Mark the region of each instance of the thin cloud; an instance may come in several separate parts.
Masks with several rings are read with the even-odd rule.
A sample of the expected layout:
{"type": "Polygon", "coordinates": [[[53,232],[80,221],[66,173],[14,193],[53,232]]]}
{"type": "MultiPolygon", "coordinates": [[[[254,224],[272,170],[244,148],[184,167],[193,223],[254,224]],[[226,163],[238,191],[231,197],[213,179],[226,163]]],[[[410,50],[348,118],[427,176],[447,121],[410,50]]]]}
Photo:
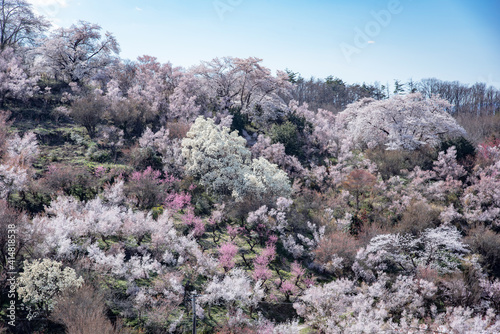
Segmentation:
{"type": "Polygon", "coordinates": [[[143,9],[138,7],[135,7],[135,10],[140,11],[144,10],[143,9]]]}
{"type": "Polygon", "coordinates": [[[375,41],[371,40],[366,43],[370,44],[375,44],[375,41]]]}
{"type": "Polygon", "coordinates": [[[35,7],[39,7],[54,6],[58,6],[65,7],[68,5],[68,1],[66,0],[28,0],[26,1],[30,3],[35,7]]]}
{"type": "Polygon", "coordinates": [[[72,0],[27,0],[33,7],[33,12],[38,15],[45,17],[52,25],[49,30],[53,30],[59,28],[60,18],[58,18],[61,9],[67,7],[72,0]]]}

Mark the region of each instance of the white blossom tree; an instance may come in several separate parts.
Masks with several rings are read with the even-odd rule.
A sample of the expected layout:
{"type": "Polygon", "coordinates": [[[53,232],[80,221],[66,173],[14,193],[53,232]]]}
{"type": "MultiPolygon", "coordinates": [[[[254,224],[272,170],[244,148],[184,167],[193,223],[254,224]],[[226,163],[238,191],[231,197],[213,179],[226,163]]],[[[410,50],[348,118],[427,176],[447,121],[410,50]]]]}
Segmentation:
{"type": "Polygon", "coordinates": [[[402,96],[398,95],[386,100],[379,101],[369,98],[351,104],[337,116],[343,123],[343,128],[356,144],[365,145],[370,148],[384,146],[390,150],[414,150],[424,145],[436,146],[446,137],[465,136],[465,131],[453,118],[447,111],[452,107],[447,101],[436,96],[427,99],[419,93],[415,93],[402,96]]]}
{"type": "Polygon", "coordinates": [[[120,50],[118,43],[115,38],[111,33],[107,32],[102,37],[101,28],[99,25],[83,21],[79,21],[78,25],[73,25],[69,28],[60,28],[54,31],[49,38],[47,38],[36,51],[43,57],[43,61],[46,66],[52,73],[56,77],[64,80],[78,82],[85,79],[88,79],[99,70],[103,68],[113,60],[113,56],[118,54],[120,50]]]}
{"type": "Polygon", "coordinates": [[[424,230],[418,238],[411,235],[391,234],[384,234],[378,235],[372,238],[366,248],[361,248],[356,257],[357,262],[352,266],[357,275],[369,281],[375,279],[374,273],[378,271],[412,273],[416,271],[417,267],[429,267],[443,274],[450,273],[458,269],[462,260],[464,260],[464,255],[470,252],[468,246],[462,242],[462,237],[457,229],[453,226],[443,225],[437,228],[424,230]]]}
{"type": "Polygon", "coordinates": [[[216,305],[219,304],[226,304],[233,308],[239,307],[243,308],[251,306],[256,306],[258,302],[264,298],[264,290],[260,281],[252,284],[250,277],[241,269],[233,269],[225,275],[226,276],[222,279],[215,277],[208,283],[203,296],[199,300],[204,304],[216,305]]]}
{"type": "Polygon", "coordinates": [[[382,275],[379,280],[370,285],[366,284],[359,285],[354,281],[343,278],[323,285],[308,288],[294,305],[299,315],[305,318],[306,324],[324,333],[406,333],[421,334],[433,332],[444,333],[486,333],[490,334],[497,333],[500,328],[500,320],[493,309],[488,309],[484,312],[478,312],[472,308],[454,307],[447,307],[445,312],[439,311],[434,302],[439,294],[438,287],[431,282],[413,277],[399,276],[390,285],[387,275],[382,275]]]}
{"type": "Polygon", "coordinates": [[[39,153],[38,144],[35,133],[27,132],[21,138],[17,133],[10,136],[7,141],[7,153],[0,162],[0,197],[5,198],[12,192],[22,190],[29,180],[31,164],[38,158],[39,153]]]}
{"type": "Polygon", "coordinates": [[[56,295],[61,293],[68,289],[78,288],[82,285],[84,281],[82,277],[77,277],[75,270],[69,267],[62,269],[62,263],[48,259],[36,260],[30,262],[25,260],[23,264],[24,271],[19,275],[17,292],[19,296],[24,302],[33,304],[42,309],[49,310],[53,308],[52,300],[56,295]]]}
{"type": "Polygon", "coordinates": [[[32,96],[34,92],[39,88],[36,85],[37,77],[28,77],[23,68],[21,63],[21,59],[16,56],[12,48],[6,48],[0,51],[0,107],[4,105],[5,99],[9,97],[14,98],[23,99],[32,96]]]}
{"type": "Polygon", "coordinates": [[[182,142],[182,153],[186,160],[186,173],[199,179],[200,183],[212,191],[221,195],[231,196],[240,201],[248,195],[259,200],[265,197],[287,197],[292,193],[287,174],[263,158],[251,160],[251,151],[245,147],[246,140],[238,135],[236,131],[230,133],[228,128],[216,126],[212,120],[199,117],[192,126],[186,137],[182,142]]]}

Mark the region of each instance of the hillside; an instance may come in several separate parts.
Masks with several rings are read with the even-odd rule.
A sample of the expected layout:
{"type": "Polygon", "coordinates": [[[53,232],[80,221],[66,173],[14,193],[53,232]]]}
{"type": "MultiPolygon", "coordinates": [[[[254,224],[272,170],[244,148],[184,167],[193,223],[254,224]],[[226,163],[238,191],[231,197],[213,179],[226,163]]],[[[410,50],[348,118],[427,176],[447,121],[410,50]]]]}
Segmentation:
{"type": "MultiPolygon", "coordinates": [[[[196,322],[197,333],[500,333],[500,91],[482,84],[468,85],[428,79],[391,91],[376,84],[349,84],[336,77],[306,80],[292,71],[272,73],[259,58],[220,57],[185,70],[147,55],[132,62],[118,58],[118,41],[110,34],[102,34],[99,25],[82,22],[70,28],[54,29],[40,44],[14,43],[0,47],[0,305],[0,333],[189,333],[196,322]]],[[[33,23],[43,31],[43,22],[33,23]]]]}

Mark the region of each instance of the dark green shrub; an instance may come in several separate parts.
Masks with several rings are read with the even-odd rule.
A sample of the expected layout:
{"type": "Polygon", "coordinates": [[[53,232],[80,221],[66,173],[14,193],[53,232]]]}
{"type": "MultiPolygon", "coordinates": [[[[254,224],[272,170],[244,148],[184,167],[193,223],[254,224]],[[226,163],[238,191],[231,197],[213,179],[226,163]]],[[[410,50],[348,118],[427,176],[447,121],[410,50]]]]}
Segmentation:
{"type": "Polygon", "coordinates": [[[377,164],[378,170],[382,176],[383,179],[386,180],[393,176],[402,174],[401,170],[412,170],[417,166],[424,170],[429,170],[433,168],[433,162],[437,157],[437,153],[436,149],[429,147],[424,147],[414,151],[390,150],[386,150],[382,148],[369,149],[365,152],[368,159],[377,164]]]}
{"type": "Polygon", "coordinates": [[[240,110],[237,110],[232,112],[233,117],[233,121],[231,127],[231,131],[238,131],[239,134],[242,135],[242,130],[244,130],[246,126],[250,123],[247,114],[242,114],[240,110]]]}
{"type": "Polygon", "coordinates": [[[284,123],[279,125],[275,124],[272,126],[270,135],[273,144],[278,142],[283,144],[285,148],[285,153],[289,155],[297,156],[301,156],[301,150],[302,142],[299,137],[297,126],[289,121],[287,121],[284,123]]]}
{"type": "Polygon", "coordinates": [[[52,164],[48,168],[48,170],[43,179],[39,180],[43,185],[53,193],[60,191],[64,192],[66,195],[70,195],[75,197],[82,201],[85,201],[94,198],[98,191],[98,186],[97,181],[85,167],[69,166],[52,164]]]}

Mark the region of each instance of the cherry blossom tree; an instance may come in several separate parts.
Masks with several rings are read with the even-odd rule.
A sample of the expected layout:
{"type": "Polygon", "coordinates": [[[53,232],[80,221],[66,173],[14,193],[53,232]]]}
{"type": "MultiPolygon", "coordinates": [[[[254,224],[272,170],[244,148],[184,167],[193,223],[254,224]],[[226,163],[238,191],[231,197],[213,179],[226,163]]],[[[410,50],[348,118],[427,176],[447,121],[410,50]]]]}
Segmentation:
{"type": "Polygon", "coordinates": [[[41,34],[46,31],[50,24],[42,17],[34,14],[32,6],[29,1],[21,0],[0,0],[0,52],[9,47],[14,47],[22,45],[32,45],[39,36],[41,34]]]}
{"type": "Polygon", "coordinates": [[[0,164],[0,198],[7,198],[11,192],[22,190],[28,182],[31,171],[31,165],[37,158],[39,153],[38,144],[35,133],[27,132],[21,137],[16,133],[8,138],[6,150],[7,151],[0,164]]]}
{"type": "Polygon", "coordinates": [[[481,222],[498,226],[500,225],[500,166],[500,160],[497,155],[496,161],[489,165],[476,171],[471,179],[472,184],[464,190],[461,202],[463,206],[464,216],[469,222],[481,222]]]}
{"type": "Polygon", "coordinates": [[[377,281],[371,284],[361,284],[344,278],[319,286],[309,287],[294,305],[299,315],[304,317],[308,325],[322,332],[329,333],[418,333],[422,334],[431,332],[454,333],[496,333],[500,327],[500,320],[492,308],[481,312],[472,308],[456,307],[449,306],[444,309],[439,310],[436,306],[435,302],[440,293],[438,286],[426,280],[413,277],[403,276],[397,277],[395,281],[390,283],[387,275],[382,275],[377,281]]]}
{"type": "Polygon", "coordinates": [[[139,140],[139,146],[142,151],[147,154],[159,154],[163,165],[163,169],[167,174],[176,176],[177,177],[184,174],[184,169],[185,161],[182,155],[182,151],[181,140],[177,138],[171,138],[169,130],[162,127],[157,132],[153,132],[150,128],[146,128],[139,140]]]}
{"type": "Polygon", "coordinates": [[[235,265],[235,259],[234,259],[238,251],[238,247],[232,243],[228,242],[221,245],[218,250],[219,252],[219,260],[220,264],[224,269],[226,272],[233,268],[235,265]]]}
{"type": "Polygon", "coordinates": [[[162,113],[166,114],[168,109],[169,97],[174,91],[175,87],[177,87],[182,76],[181,68],[175,67],[170,63],[161,64],[155,57],[144,55],[146,56],[139,57],[135,66],[135,71],[131,87],[126,92],[129,99],[133,99],[136,103],[145,105],[149,108],[151,113],[156,114],[162,113]]]}
{"type": "Polygon", "coordinates": [[[465,136],[465,131],[453,118],[447,111],[452,107],[448,102],[435,96],[426,99],[419,92],[402,96],[397,95],[387,100],[378,101],[369,98],[350,104],[343,112],[339,113],[338,118],[342,119],[342,127],[353,139],[356,144],[369,147],[384,146],[388,149],[393,150],[401,149],[406,150],[414,150],[425,145],[436,146],[445,138],[450,137],[465,136]]]}
{"type": "Polygon", "coordinates": [[[169,111],[168,118],[186,121],[192,121],[199,115],[202,110],[202,106],[204,104],[204,88],[199,80],[194,76],[192,72],[188,72],[183,74],[173,92],[169,97],[169,111]]]}
{"type": "Polygon", "coordinates": [[[6,48],[0,51],[0,107],[4,107],[3,106],[7,97],[22,99],[32,96],[34,92],[36,92],[38,88],[36,85],[38,78],[36,77],[29,78],[22,67],[21,60],[14,54],[14,50],[11,48],[6,48]]]}
{"type": "Polygon", "coordinates": [[[372,238],[366,248],[361,248],[356,257],[357,262],[353,265],[353,269],[357,275],[369,281],[375,279],[374,273],[378,271],[411,273],[415,271],[418,266],[429,267],[434,269],[443,274],[453,272],[457,270],[461,260],[464,260],[464,255],[470,252],[469,248],[462,241],[462,237],[457,229],[453,226],[447,226],[443,225],[434,229],[425,229],[417,239],[411,235],[391,234],[384,234],[378,235],[372,238]]]}
{"type": "Polygon", "coordinates": [[[251,57],[245,59],[229,57],[216,58],[209,62],[203,62],[200,66],[195,69],[195,74],[201,78],[203,86],[210,90],[209,94],[214,111],[230,110],[232,108],[250,116],[251,120],[258,121],[262,124],[266,121],[272,120],[276,118],[276,113],[278,109],[284,109],[286,106],[281,96],[288,94],[291,87],[288,76],[285,72],[278,71],[276,77],[271,75],[271,71],[261,65],[262,59],[251,57]]]}
{"type": "Polygon", "coordinates": [[[205,289],[205,294],[200,299],[202,303],[212,304],[228,304],[230,308],[242,308],[252,306],[256,306],[259,301],[264,297],[264,290],[260,282],[253,284],[251,280],[243,269],[234,269],[229,271],[222,280],[215,276],[205,289]]]}
{"type": "Polygon", "coordinates": [[[98,24],[94,24],[84,21],[80,21],[77,25],[73,25],[69,28],[60,28],[54,31],[49,38],[43,41],[37,51],[43,58],[45,64],[55,77],[64,80],[78,82],[90,78],[99,70],[111,63],[113,56],[118,54],[120,50],[118,43],[112,33],[106,32],[103,37],[101,33],[101,28],[98,24]]]}
{"type": "Polygon", "coordinates": [[[289,103],[288,108],[291,113],[304,118],[307,122],[311,124],[313,128],[311,132],[304,132],[305,139],[304,142],[304,149],[307,156],[318,155],[323,155],[327,154],[335,157],[339,157],[341,149],[345,149],[351,148],[346,144],[350,143],[349,136],[342,131],[341,130],[342,123],[340,120],[341,117],[335,115],[331,112],[323,109],[318,109],[317,112],[312,111],[307,103],[299,104],[296,100],[291,100],[289,103]]]}

